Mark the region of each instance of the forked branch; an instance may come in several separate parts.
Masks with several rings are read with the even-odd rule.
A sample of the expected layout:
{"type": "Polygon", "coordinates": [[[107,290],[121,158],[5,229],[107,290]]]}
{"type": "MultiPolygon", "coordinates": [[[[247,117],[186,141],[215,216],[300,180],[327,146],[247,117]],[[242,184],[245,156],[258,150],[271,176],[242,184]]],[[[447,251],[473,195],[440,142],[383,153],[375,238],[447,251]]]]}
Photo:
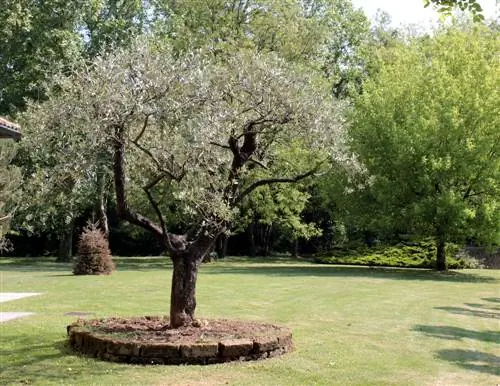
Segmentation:
{"type": "Polygon", "coordinates": [[[315,174],[318,170],[322,163],[321,161],[312,169],[302,174],[298,175],[294,177],[284,178],[271,178],[263,179],[256,181],[249,186],[236,196],[232,204],[234,206],[241,202],[244,198],[256,189],[261,186],[283,183],[296,183],[302,180],[315,174]]]}

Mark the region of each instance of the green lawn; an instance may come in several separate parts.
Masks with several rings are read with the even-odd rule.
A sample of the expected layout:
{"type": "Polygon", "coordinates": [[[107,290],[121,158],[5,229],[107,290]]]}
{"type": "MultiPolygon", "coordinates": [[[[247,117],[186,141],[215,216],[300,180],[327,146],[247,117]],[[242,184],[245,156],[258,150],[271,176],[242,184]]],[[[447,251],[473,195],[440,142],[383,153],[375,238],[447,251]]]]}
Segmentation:
{"type": "Polygon", "coordinates": [[[117,259],[118,272],[108,277],[73,276],[69,265],[52,263],[48,260],[0,259],[1,292],[43,292],[40,296],[0,304],[2,311],[36,312],[34,316],[0,324],[0,384],[155,385],[495,385],[500,382],[500,271],[472,270],[441,273],[425,271],[313,265],[306,261],[229,259],[202,266],[198,284],[198,317],[220,317],[270,322],[290,327],[293,331],[296,350],[282,357],[264,361],[202,366],[139,366],[108,363],[74,355],[65,346],[65,327],[77,317],[64,315],[70,312],[90,312],[96,317],[119,315],[160,315],[168,312],[170,267],[165,258],[122,259],[117,259]]]}

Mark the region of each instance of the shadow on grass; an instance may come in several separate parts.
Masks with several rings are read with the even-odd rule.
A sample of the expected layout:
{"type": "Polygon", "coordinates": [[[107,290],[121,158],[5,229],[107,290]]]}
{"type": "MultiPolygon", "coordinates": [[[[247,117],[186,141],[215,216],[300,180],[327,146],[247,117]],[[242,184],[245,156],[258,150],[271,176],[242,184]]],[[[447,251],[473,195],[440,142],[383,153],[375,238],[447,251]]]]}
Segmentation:
{"type": "Polygon", "coordinates": [[[479,310],[475,309],[460,307],[435,307],[435,309],[446,311],[455,314],[485,318],[500,319],[500,314],[499,312],[479,310]]]}
{"type": "MultiPolygon", "coordinates": [[[[12,349],[0,349],[0,354],[1,384],[44,384],[48,383],[67,384],[72,384],[76,376],[81,376],[89,371],[89,364],[72,351],[66,339],[53,342],[44,342],[42,343],[33,336],[22,336],[16,335],[8,336],[2,335],[2,341],[11,343],[15,347],[12,349]],[[69,358],[69,362],[65,365],[65,358],[69,358]]],[[[91,371],[92,375],[106,374],[106,368],[99,366],[92,366],[91,371]]]]}
{"type": "Polygon", "coordinates": [[[160,256],[158,257],[139,257],[135,258],[123,257],[117,257],[113,259],[115,263],[118,271],[139,271],[158,270],[165,269],[173,267],[170,260],[168,256],[160,256]]]}
{"type": "MultiPolygon", "coordinates": [[[[0,271],[31,272],[38,272],[42,271],[49,272],[61,272],[59,276],[72,276],[73,263],[63,262],[56,262],[54,257],[49,258],[45,257],[37,258],[33,257],[27,258],[8,258],[0,259],[0,271]],[[65,275],[61,273],[66,271],[65,275]]],[[[126,257],[113,257],[118,271],[145,271],[150,270],[165,269],[171,266],[169,258],[164,256],[158,257],[136,257],[132,258],[126,257]]]]}
{"type": "Polygon", "coordinates": [[[461,340],[465,338],[487,342],[500,343],[500,331],[484,331],[482,332],[455,327],[447,326],[416,325],[411,329],[414,331],[420,332],[430,337],[451,340],[461,340]]]}
{"type": "Polygon", "coordinates": [[[34,272],[45,271],[51,272],[55,272],[72,271],[72,263],[64,262],[56,262],[54,258],[41,257],[37,258],[33,257],[29,257],[27,258],[0,258],[0,271],[34,272]]]}
{"type": "Polygon", "coordinates": [[[487,304],[469,303],[465,303],[463,304],[469,307],[478,308],[496,311],[500,311],[500,306],[493,305],[487,304]]]}
{"type": "Polygon", "coordinates": [[[500,298],[494,297],[490,297],[488,298],[482,298],[482,300],[495,303],[500,303],[500,298]]]}
{"type": "MultiPolygon", "coordinates": [[[[413,269],[374,267],[331,265],[314,264],[304,259],[294,259],[282,257],[264,258],[233,257],[220,260],[216,262],[202,265],[203,274],[245,274],[290,277],[314,276],[333,277],[368,277],[384,279],[459,282],[475,283],[484,282],[498,282],[499,280],[492,277],[469,272],[465,273],[457,271],[439,272],[423,269],[413,269]]],[[[0,259],[0,271],[35,272],[39,271],[60,272],[64,276],[71,275],[72,263],[56,263],[53,258],[42,257],[44,258],[16,258],[0,259]]],[[[170,269],[172,265],[169,258],[165,256],[155,257],[113,257],[118,271],[144,271],[170,269]]],[[[500,302],[499,298],[489,298],[489,301],[500,302]]]]}
{"type": "Polygon", "coordinates": [[[434,281],[478,283],[481,282],[496,282],[500,280],[489,276],[484,276],[477,274],[456,272],[458,271],[438,272],[429,270],[415,269],[382,268],[321,265],[304,263],[306,264],[276,265],[254,265],[250,264],[243,267],[235,265],[220,266],[219,264],[203,266],[203,274],[245,274],[290,277],[316,276],[323,277],[367,277],[384,279],[434,281]]]}
{"type": "Polygon", "coordinates": [[[500,375],[500,357],[492,354],[470,350],[456,349],[445,349],[437,352],[437,358],[451,362],[467,370],[481,372],[491,374],[498,376],[500,375]]]}

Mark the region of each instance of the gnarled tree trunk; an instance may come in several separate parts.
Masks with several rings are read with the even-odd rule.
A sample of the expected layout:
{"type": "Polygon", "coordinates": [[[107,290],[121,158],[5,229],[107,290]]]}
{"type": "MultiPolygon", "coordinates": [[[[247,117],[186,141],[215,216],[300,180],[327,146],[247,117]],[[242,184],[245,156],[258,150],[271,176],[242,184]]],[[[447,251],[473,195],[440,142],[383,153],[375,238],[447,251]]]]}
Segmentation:
{"type": "Polygon", "coordinates": [[[198,269],[200,262],[199,260],[190,256],[179,256],[172,256],[173,268],[171,292],[170,315],[170,322],[172,329],[191,324],[194,319],[194,314],[196,306],[196,286],[198,269]]]}
{"type": "Polygon", "coordinates": [[[196,307],[196,286],[198,269],[205,256],[212,248],[217,236],[200,236],[184,251],[171,252],[171,257],[173,264],[172,284],[171,289],[170,320],[170,324],[172,328],[176,328],[191,325],[195,318],[194,314],[196,307]]]}

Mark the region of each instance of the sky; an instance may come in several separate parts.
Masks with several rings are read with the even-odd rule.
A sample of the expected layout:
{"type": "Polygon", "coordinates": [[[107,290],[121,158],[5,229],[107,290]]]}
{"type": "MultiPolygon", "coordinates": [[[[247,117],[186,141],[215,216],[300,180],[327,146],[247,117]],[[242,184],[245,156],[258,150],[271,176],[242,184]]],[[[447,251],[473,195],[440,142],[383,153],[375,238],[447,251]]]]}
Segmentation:
{"type": "MultiPolygon", "coordinates": [[[[373,18],[379,8],[387,12],[391,15],[393,25],[396,26],[403,24],[418,24],[422,26],[431,24],[439,19],[436,11],[432,7],[424,8],[424,0],[351,0],[355,7],[363,9],[369,18],[373,18]]],[[[497,0],[477,0],[483,9],[483,13],[486,18],[492,18],[499,15],[496,4],[497,0]]],[[[500,5],[497,7],[500,9],[500,5]]]]}

